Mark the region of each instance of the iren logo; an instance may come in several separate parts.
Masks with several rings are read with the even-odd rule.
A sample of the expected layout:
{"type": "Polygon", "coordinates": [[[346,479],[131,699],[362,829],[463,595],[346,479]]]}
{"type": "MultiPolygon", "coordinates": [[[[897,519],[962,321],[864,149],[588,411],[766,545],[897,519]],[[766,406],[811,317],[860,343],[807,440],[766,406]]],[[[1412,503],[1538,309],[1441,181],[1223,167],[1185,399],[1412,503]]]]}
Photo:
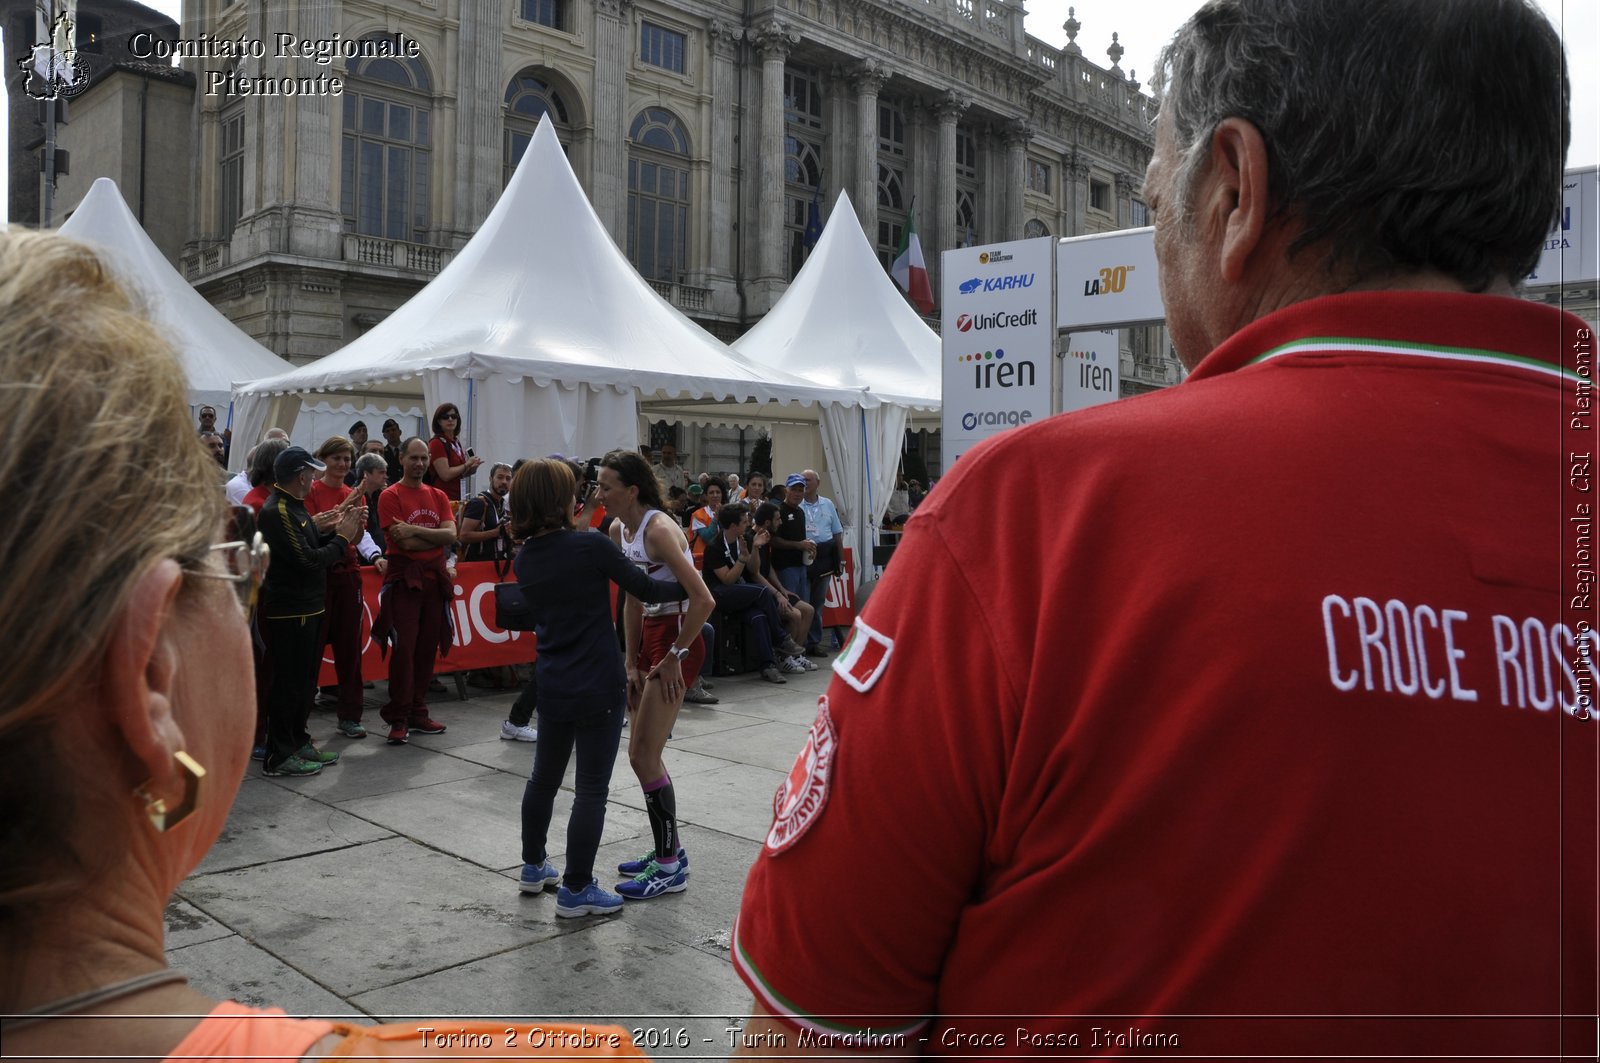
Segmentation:
{"type": "Polygon", "coordinates": [[[1131,264],[1099,269],[1098,277],[1089,279],[1084,282],[1084,296],[1091,296],[1120,293],[1125,290],[1128,274],[1137,268],[1131,264]]]}
{"type": "Polygon", "coordinates": [[[972,363],[974,371],[974,388],[980,390],[992,387],[1006,388],[1032,386],[1036,382],[1035,364],[1027,360],[1006,361],[1006,355],[1003,348],[996,349],[958,356],[957,363],[972,363]]]}

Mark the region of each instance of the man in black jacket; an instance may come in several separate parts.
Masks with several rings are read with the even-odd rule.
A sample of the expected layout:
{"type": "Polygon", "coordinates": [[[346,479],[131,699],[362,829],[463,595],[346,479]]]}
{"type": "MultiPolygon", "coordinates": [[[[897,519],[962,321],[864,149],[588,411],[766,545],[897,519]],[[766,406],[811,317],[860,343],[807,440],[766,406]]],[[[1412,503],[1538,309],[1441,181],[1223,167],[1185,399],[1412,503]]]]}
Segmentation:
{"type": "Polygon", "coordinates": [[[274,462],[274,487],[259,516],[259,529],[274,559],[263,582],[258,616],[272,672],[267,686],[267,751],[263,766],[266,775],[307,776],[338,760],[338,753],[319,751],[311,742],[306,725],[315,690],[321,655],[321,624],[324,607],[327,569],[340,560],[360,533],[365,517],[365,506],[329,510],[330,530],[321,530],[302,502],[315,474],[327,467],[296,445],[283,451],[274,462]]]}

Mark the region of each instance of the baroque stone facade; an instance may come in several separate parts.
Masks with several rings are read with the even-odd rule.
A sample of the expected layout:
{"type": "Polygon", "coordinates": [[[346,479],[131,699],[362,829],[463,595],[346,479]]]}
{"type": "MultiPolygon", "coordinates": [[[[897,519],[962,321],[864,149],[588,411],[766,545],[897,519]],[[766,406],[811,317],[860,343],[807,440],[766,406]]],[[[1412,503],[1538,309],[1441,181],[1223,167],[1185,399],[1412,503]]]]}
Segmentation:
{"type": "MultiPolygon", "coordinates": [[[[647,279],[679,308],[721,337],[736,338],[778,298],[804,258],[808,214],[815,200],[824,219],[843,190],[887,263],[892,258],[912,212],[937,284],[938,248],[1040,235],[1074,235],[1146,224],[1137,189],[1151,150],[1154,105],[1117,63],[1122,51],[1104,26],[1110,66],[1095,65],[1075,41],[1055,50],[1025,32],[1020,0],[330,0],[291,5],[201,0],[183,7],[186,33],[266,42],[266,56],[187,58],[183,65],[196,78],[192,212],[183,271],[212,301],[263,344],[301,362],[352,341],[435,275],[486,217],[541,114],[548,114],[600,219],[647,279]],[[303,41],[400,37],[416,43],[415,58],[335,58],[330,65],[274,53],[283,32],[303,41]],[[323,74],[342,79],[343,96],[237,94],[227,89],[243,80],[303,79],[323,74]]],[[[1162,334],[1124,345],[1160,347],[1146,383],[1170,383],[1162,334]]]]}

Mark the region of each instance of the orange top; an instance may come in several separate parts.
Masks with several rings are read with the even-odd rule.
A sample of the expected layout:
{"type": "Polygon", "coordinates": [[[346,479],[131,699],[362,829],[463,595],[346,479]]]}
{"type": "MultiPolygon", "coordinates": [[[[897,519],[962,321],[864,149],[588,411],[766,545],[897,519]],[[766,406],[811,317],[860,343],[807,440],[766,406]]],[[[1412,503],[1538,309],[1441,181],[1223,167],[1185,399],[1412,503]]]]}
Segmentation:
{"type": "Polygon", "coordinates": [[[440,1019],[366,1027],[339,1027],[347,1036],[326,1056],[330,1059],[344,1058],[511,1059],[538,1057],[570,1058],[581,1057],[620,1057],[644,1059],[650,1058],[636,1047],[627,1029],[609,1025],[574,1023],[522,1023],[458,1021],[440,1019]]]}
{"type": "Polygon", "coordinates": [[[286,1063],[296,1063],[320,1039],[335,1031],[334,1025],[324,1021],[291,1019],[280,1009],[255,1009],[230,1001],[223,1001],[172,1050],[168,1058],[172,1061],[215,1060],[248,1058],[263,1063],[280,1060],[286,1063]]]}
{"type": "Polygon", "coordinates": [[[171,1052],[167,1063],[193,1063],[197,1060],[249,1060],[253,1063],[297,1063],[322,1038],[335,1033],[343,1036],[325,1058],[454,1058],[603,1057],[650,1058],[635,1046],[628,1030],[607,1024],[466,1022],[443,1019],[365,1026],[288,1018],[281,1009],[255,1009],[227,1000],[217,1005],[171,1052]]]}

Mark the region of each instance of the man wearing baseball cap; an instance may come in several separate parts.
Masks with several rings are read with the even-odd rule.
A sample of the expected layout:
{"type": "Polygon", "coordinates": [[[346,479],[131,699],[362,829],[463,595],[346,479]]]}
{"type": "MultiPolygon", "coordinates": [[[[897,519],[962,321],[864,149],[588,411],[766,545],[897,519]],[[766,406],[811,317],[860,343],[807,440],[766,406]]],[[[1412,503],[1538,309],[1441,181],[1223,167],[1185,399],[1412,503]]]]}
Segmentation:
{"type": "Polygon", "coordinates": [[[274,461],[274,486],[261,511],[258,527],[274,559],[262,584],[259,611],[260,628],[268,649],[271,673],[266,685],[267,751],[263,766],[265,775],[309,776],[338,760],[338,753],[320,751],[311,743],[307,725],[321,659],[321,627],[328,569],[343,557],[348,546],[359,536],[366,514],[364,506],[345,509],[328,531],[320,530],[302,502],[315,475],[327,468],[300,446],[290,446],[274,461]]]}

